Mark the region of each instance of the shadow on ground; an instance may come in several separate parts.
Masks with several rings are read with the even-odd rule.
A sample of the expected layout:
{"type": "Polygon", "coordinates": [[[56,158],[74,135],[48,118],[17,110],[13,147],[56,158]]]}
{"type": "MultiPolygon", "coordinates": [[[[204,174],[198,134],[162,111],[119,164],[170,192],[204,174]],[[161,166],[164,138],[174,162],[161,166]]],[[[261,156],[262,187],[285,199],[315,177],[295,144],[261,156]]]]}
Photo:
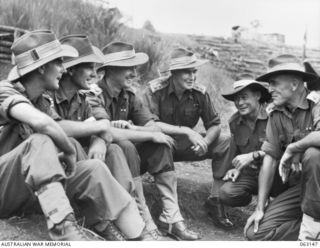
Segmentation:
{"type": "MultiPolygon", "coordinates": [[[[209,193],[211,185],[212,176],[211,171],[211,167],[207,161],[202,162],[186,163],[175,163],[178,179],[179,202],[182,213],[189,227],[193,230],[200,232],[202,236],[202,240],[209,241],[221,241],[225,240],[234,241],[245,240],[243,236],[243,228],[248,217],[254,208],[253,203],[244,208],[231,208],[227,209],[230,217],[236,226],[234,230],[229,231],[225,231],[214,226],[208,218],[203,204],[209,193]]],[[[44,219],[41,215],[32,215],[23,217],[13,217],[9,219],[4,219],[0,220],[0,240],[49,240],[44,219]]],[[[153,182],[153,178],[148,175],[144,175],[144,183],[146,198],[152,214],[156,220],[159,215],[161,207],[159,199],[159,195],[153,182]]],[[[170,240],[168,237],[163,240],[170,240]]]]}

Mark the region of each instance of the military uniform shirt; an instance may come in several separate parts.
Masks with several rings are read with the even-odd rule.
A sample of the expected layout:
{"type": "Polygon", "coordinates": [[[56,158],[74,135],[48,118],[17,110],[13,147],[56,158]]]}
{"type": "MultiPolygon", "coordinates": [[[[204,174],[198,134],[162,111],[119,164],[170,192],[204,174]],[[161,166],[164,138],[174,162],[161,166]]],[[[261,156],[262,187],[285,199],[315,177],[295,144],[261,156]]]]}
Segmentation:
{"type": "Polygon", "coordinates": [[[112,91],[109,87],[104,79],[98,84],[102,91],[99,93],[91,94],[87,95],[92,108],[93,115],[97,120],[101,119],[118,120],[130,120],[136,125],[145,125],[148,121],[157,119],[150,113],[147,107],[143,105],[142,99],[138,97],[133,89],[123,89],[118,97],[112,95],[112,91]]]}
{"type": "Polygon", "coordinates": [[[315,103],[307,98],[308,93],[306,89],[301,96],[299,100],[299,104],[293,113],[284,107],[274,107],[270,114],[269,119],[266,130],[266,140],[262,146],[262,150],[277,160],[281,158],[283,153],[288,145],[293,142],[297,141],[305,137],[309,133],[314,130],[320,130],[319,125],[319,118],[320,114],[319,107],[319,103],[315,103]]]}
{"type": "Polygon", "coordinates": [[[67,93],[64,91],[63,86],[66,83],[71,83],[69,78],[64,77],[62,82],[60,82],[60,86],[58,90],[54,92],[53,96],[54,104],[55,108],[57,112],[62,118],[66,120],[79,121],[84,121],[93,118],[92,110],[90,105],[86,98],[86,93],[81,91],[76,91],[71,99],[68,101],[67,93]]]}
{"type": "Polygon", "coordinates": [[[212,103],[209,95],[202,86],[196,85],[190,90],[186,90],[183,94],[182,98],[179,100],[175,92],[172,79],[170,77],[163,80],[161,78],[151,81],[147,90],[144,95],[144,101],[152,113],[160,119],[160,121],[173,125],[180,126],[186,126],[192,128],[198,123],[200,116],[206,129],[208,129],[212,126],[220,124],[220,119],[212,103]]]}
{"type": "Polygon", "coordinates": [[[266,127],[268,119],[268,116],[263,105],[261,105],[259,111],[253,130],[249,127],[245,119],[237,112],[230,118],[229,122],[230,130],[235,147],[235,152],[234,156],[241,154],[246,154],[251,152],[260,150],[261,146],[265,139],[266,135],[266,127]]]}
{"type": "Polygon", "coordinates": [[[45,113],[55,120],[61,120],[61,118],[54,109],[48,96],[42,95],[33,101],[31,102],[26,94],[25,89],[22,84],[18,83],[12,83],[8,81],[2,81],[0,84],[0,123],[3,127],[0,136],[0,156],[12,150],[13,149],[32,134],[34,133],[31,127],[12,118],[9,113],[11,108],[17,104],[22,103],[26,103],[32,105],[41,111],[45,113]]]}

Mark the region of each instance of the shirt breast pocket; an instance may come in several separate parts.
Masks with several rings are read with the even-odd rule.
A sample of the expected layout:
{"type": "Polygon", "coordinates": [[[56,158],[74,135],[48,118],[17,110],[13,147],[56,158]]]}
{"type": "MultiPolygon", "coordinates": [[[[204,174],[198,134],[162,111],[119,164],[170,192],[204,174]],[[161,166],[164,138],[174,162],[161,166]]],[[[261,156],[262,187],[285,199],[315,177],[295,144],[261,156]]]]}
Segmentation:
{"type": "Polygon", "coordinates": [[[196,125],[199,119],[199,110],[196,108],[186,108],[184,112],[185,114],[185,121],[191,126],[192,126],[196,125]]]}
{"type": "Polygon", "coordinates": [[[173,114],[174,110],[173,107],[166,107],[162,109],[160,119],[166,122],[169,122],[173,120],[173,114]]]}
{"type": "Polygon", "coordinates": [[[235,135],[234,137],[235,143],[240,149],[241,150],[247,146],[248,146],[249,141],[249,137],[247,137],[243,135],[235,135]]]}

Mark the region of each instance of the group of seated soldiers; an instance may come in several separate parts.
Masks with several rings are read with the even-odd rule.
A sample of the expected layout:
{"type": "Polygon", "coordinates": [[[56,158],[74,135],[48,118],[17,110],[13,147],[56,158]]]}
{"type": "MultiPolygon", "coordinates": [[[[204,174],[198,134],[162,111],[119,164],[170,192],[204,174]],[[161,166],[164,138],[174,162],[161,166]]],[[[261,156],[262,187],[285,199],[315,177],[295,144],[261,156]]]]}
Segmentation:
{"type": "Polygon", "coordinates": [[[6,80],[0,81],[0,124],[2,128],[0,136],[0,218],[6,218],[36,211],[42,212],[46,219],[49,235],[52,240],[158,240],[167,235],[178,240],[200,240],[202,235],[189,229],[186,225],[178,204],[177,177],[174,167],[175,161],[198,161],[211,158],[213,179],[210,195],[204,205],[215,226],[228,230],[234,227],[223,206],[245,206],[250,203],[253,195],[257,195],[256,209],[249,218],[244,229],[244,234],[248,240],[318,240],[320,235],[320,136],[320,94],[309,89],[306,83],[313,84],[318,78],[317,73],[307,73],[298,58],[285,53],[270,60],[267,73],[255,79],[249,75],[242,75],[240,79],[234,82],[232,90],[221,95],[226,99],[233,102],[237,110],[229,120],[230,135],[221,134],[220,119],[206,88],[196,82],[197,68],[207,62],[197,58],[192,51],[182,48],[174,49],[171,53],[169,68],[170,74],[151,81],[143,92],[138,92],[133,86],[137,79],[136,67],[149,61],[146,53],[136,53],[132,45],[124,42],[112,42],[100,50],[91,43],[86,35],[68,35],[59,39],[50,31],[38,30],[27,33],[16,39],[11,47],[15,63],[6,80]],[[146,172],[153,176],[155,185],[160,195],[161,213],[156,225],[146,203],[141,176],[146,172]],[[200,134],[194,129],[201,118],[206,132],[200,134]],[[85,225],[80,227],[77,223],[77,217],[84,217],[85,225]],[[90,84],[97,74],[102,75],[98,84],[90,84]]]}

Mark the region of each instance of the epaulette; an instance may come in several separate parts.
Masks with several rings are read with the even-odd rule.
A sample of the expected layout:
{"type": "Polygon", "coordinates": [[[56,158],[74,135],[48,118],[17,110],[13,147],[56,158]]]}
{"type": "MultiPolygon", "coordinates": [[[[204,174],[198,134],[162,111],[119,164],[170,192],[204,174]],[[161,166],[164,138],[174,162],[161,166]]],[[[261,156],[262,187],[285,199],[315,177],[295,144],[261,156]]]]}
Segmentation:
{"type": "Polygon", "coordinates": [[[168,76],[164,77],[157,78],[151,81],[147,84],[151,91],[153,93],[166,87],[169,85],[168,76]]]}
{"type": "Polygon", "coordinates": [[[193,87],[193,89],[202,93],[203,94],[207,93],[206,92],[206,90],[205,86],[197,84],[194,84],[193,87]]]}
{"type": "Polygon", "coordinates": [[[307,96],[306,98],[311,101],[315,103],[316,104],[320,102],[320,91],[311,91],[307,96]]]}
{"type": "Polygon", "coordinates": [[[271,103],[267,105],[265,109],[266,109],[266,112],[268,116],[274,111],[275,107],[274,103],[271,103]]]}

